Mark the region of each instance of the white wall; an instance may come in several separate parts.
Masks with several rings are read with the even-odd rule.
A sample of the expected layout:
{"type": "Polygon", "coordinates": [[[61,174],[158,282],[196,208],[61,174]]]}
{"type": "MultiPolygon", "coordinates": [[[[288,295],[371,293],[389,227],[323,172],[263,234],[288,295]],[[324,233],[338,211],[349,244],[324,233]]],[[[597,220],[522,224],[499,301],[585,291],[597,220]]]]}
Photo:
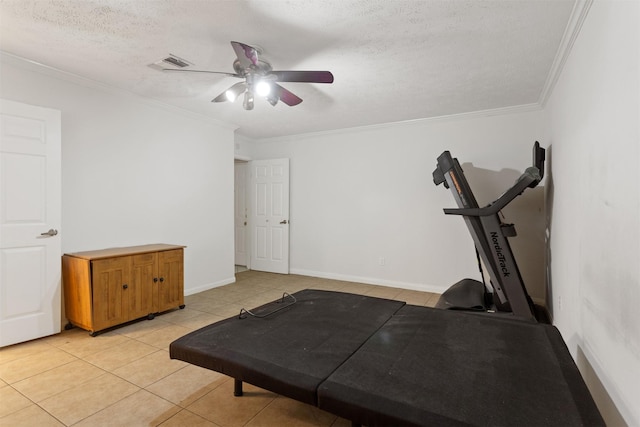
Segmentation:
{"type": "Polygon", "coordinates": [[[236,159],[245,160],[250,160],[253,153],[253,144],[255,141],[238,134],[236,134],[235,137],[234,151],[234,155],[236,159]]]}
{"type": "MultiPolygon", "coordinates": [[[[546,135],[544,116],[541,111],[522,108],[524,112],[489,116],[480,114],[468,118],[429,120],[261,141],[253,144],[252,157],[257,158],[291,158],[290,219],[291,272],[295,273],[440,292],[465,276],[479,279],[472,239],[461,217],[443,215],[443,207],[456,207],[450,191],[433,184],[432,175],[438,157],[445,149],[458,157],[481,205],[492,201],[511,185],[523,170],[531,164],[531,149],[535,139],[545,145],[546,135]],[[384,265],[379,265],[380,258],[384,258],[384,265]]],[[[541,189],[522,198],[529,209],[532,203],[537,211],[538,222],[517,222],[523,206],[517,203],[505,210],[508,220],[514,221],[521,236],[513,239],[515,252],[518,238],[533,256],[522,257],[520,265],[531,292],[535,297],[544,298],[543,193],[541,189]]]]}
{"type": "Polygon", "coordinates": [[[629,425],[640,426],[640,174],[640,108],[639,32],[640,14],[638,2],[618,2],[594,1],[547,106],[551,126],[550,133],[552,173],[548,204],[552,207],[550,219],[550,271],[552,294],[549,302],[557,325],[588,382],[609,425],[623,425],[608,397],[629,425]]]}
{"type": "Polygon", "coordinates": [[[160,106],[132,95],[104,87],[95,83],[38,66],[3,54],[0,63],[0,97],[30,104],[62,110],[62,249],[67,252],[152,243],[185,244],[185,294],[234,280],[233,247],[233,129],[208,119],[160,106]]]}

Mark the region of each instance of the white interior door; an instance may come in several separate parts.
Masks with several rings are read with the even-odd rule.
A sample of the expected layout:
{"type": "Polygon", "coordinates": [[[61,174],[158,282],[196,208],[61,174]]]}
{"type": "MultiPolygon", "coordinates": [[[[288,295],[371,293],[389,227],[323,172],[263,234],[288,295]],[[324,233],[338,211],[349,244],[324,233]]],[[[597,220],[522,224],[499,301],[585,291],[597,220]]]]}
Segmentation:
{"type": "Polygon", "coordinates": [[[61,241],[59,233],[61,221],[61,115],[58,111],[0,99],[0,347],[58,333],[61,329],[61,241]]]}
{"type": "Polygon", "coordinates": [[[235,265],[247,266],[247,224],[248,220],[247,199],[247,174],[248,166],[246,162],[241,162],[234,165],[235,174],[234,185],[234,220],[235,260],[235,265]]]}
{"type": "Polygon", "coordinates": [[[251,269],[284,274],[289,274],[289,159],[274,159],[272,160],[249,161],[250,175],[250,200],[251,250],[251,269]]]}

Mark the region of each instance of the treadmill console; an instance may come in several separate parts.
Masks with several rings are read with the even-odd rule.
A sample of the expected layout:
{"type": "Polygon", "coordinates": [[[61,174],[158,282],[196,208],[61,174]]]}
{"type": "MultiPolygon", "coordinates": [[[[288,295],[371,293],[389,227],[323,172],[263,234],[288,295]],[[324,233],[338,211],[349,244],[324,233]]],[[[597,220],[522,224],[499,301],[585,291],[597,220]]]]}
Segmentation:
{"type": "Polygon", "coordinates": [[[539,171],[540,178],[541,180],[544,176],[545,153],[545,149],[541,147],[538,141],[536,141],[533,147],[533,164],[539,171]]]}

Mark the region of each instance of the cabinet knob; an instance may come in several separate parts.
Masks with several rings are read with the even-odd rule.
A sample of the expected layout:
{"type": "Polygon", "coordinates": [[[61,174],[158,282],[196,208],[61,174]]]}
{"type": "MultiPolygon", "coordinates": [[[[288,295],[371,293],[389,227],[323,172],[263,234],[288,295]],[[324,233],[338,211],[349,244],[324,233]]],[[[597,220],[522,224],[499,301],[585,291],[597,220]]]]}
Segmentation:
{"type": "Polygon", "coordinates": [[[153,280],[154,283],[157,283],[158,282],[158,278],[156,277],[154,277],[153,280]]]}
{"type": "Polygon", "coordinates": [[[162,277],[158,280],[160,280],[160,282],[164,282],[164,278],[162,277]]]}
{"type": "Polygon", "coordinates": [[[127,289],[128,288],[128,284],[123,284],[123,289],[127,289]]]}

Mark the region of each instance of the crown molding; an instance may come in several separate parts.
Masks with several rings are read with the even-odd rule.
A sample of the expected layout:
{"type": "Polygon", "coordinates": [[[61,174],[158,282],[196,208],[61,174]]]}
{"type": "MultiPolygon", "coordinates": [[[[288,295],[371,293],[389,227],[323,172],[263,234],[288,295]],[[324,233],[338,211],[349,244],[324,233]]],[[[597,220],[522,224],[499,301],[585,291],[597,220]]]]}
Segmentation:
{"type": "Polygon", "coordinates": [[[297,141],[301,138],[307,138],[356,132],[372,131],[397,127],[416,126],[422,126],[426,124],[441,123],[450,121],[469,120],[494,116],[526,113],[536,111],[541,111],[542,107],[537,103],[527,104],[483,110],[440,116],[385,123],[322,131],[260,139],[252,139],[253,142],[262,143],[297,141]]]}
{"type": "Polygon", "coordinates": [[[550,70],[537,103],[544,108],[560,76],[571,51],[592,4],[594,0],[577,0],[573,9],[550,70]]]}

